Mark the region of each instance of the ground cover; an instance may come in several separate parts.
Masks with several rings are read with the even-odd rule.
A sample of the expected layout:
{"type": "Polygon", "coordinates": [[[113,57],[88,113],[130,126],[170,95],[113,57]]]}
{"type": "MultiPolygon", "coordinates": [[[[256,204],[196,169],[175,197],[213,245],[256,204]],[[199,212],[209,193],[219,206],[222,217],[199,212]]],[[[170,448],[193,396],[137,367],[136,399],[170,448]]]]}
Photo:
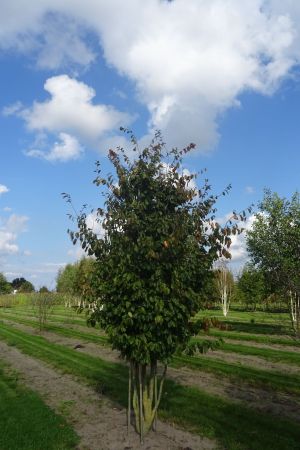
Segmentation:
{"type": "Polygon", "coordinates": [[[55,449],[60,450],[74,449],[79,439],[73,430],[66,422],[64,418],[54,413],[41,399],[35,392],[24,387],[18,379],[18,374],[6,365],[0,360],[0,436],[0,448],[4,450],[41,450],[51,450],[55,449]]]}

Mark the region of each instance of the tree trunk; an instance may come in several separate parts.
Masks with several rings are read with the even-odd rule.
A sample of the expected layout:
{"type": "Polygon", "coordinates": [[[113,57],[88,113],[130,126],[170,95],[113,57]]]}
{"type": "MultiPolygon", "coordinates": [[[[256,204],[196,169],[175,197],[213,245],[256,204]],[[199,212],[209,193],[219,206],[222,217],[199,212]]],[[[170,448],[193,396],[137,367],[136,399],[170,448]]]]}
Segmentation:
{"type": "MultiPolygon", "coordinates": [[[[161,398],[166,374],[167,366],[165,366],[160,382],[158,384],[157,375],[157,361],[153,361],[150,366],[131,361],[131,370],[133,390],[132,391],[132,399],[129,391],[128,396],[128,412],[132,401],[132,405],[135,418],[135,424],[136,430],[140,435],[141,442],[143,442],[144,435],[152,428],[156,428],[157,412],[161,398]]],[[[131,385],[129,382],[129,386],[131,390],[131,385]]]]}

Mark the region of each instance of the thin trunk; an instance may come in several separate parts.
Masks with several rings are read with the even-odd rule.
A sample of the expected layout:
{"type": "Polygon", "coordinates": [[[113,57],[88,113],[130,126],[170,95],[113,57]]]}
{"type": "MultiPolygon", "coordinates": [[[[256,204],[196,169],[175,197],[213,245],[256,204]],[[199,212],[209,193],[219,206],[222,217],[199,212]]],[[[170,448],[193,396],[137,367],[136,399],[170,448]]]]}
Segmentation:
{"type": "Polygon", "coordinates": [[[129,372],[128,389],[128,400],[127,419],[127,435],[129,435],[130,422],[131,414],[131,400],[132,382],[132,363],[130,360],[129,368],[129,372]]]}
{"type": "Polygon", "coordinates": [[[143,405],[142,392],[143,388],[142,377],[141,364],[138,364],[138,373],[139,393],[139,415],[140,435],[140,442],[143,443],[143,405]]]}

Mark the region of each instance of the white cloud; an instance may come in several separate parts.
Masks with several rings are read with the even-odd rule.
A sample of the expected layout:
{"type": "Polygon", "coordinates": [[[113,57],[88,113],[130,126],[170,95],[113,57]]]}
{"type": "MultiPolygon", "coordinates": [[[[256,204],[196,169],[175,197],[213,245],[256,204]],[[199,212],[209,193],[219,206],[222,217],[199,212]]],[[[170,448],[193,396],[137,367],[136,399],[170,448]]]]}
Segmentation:
{"type": "Polygon", "coordinates": [[[50,94],[50,98],[43,102],[34,102],[31,108],[14,108],[14,105],[5,109],[6,113],[16,114],[25,120],[28,130],[35,132],[35,140],[31,148],[23,152],[28,156],[40,158],[53,162],[64,162],[81,158],[84,151],[80,141],[100,150],[104,149],[103,145],[110,136],[111,132],[116,130],[122,125],[128,125],[134,117],[117,110],[112,106],[101,104],[94,104],[93,100],[96,94],[90,86],[66,75],[59,75],[47,79],[44,86],[45,90],[50,94]],[[57,137],[57,141],[49,149],[48,138],[52,133],[57,137]]]}
{"type": "Polygon", "coordinates": [[[19,101],[16,102],[10,105],[3,108],[2,112],[4,116],[8,116],[13,115],[19,112],[23,107],[22,103],[19,101]]]}
{"type": "Polygon", "coordinates": [[[61,132],[59,135],[60,142],[55,142],[53,146],[50,150],[46,152],[38,149],[30,149],[24,153],[28,156],[35,157],[47,160],[53,162],[67,162],[67,161],[79,159],[82,155],[84,151],[82,146],[81,146],[76,138],[66,133],[61,132]]]}
{"type": "Polygon", "coordinates": [[[87,215],[86,219],[86,223],[88,228],[93,231],[94,234],[101,238],[104,236],[105,232],[102,226],[102,221],[95,211],[87,215]]]}
{"type": "Polygon", "coordinates": [[[96,94],[94,90],[86,84],[66,75],[59,75],[47,79],[44,86],[45,90],[50,94],[51,98],[43,102],[35,102],[31,108],[27,109],[23,109],[20,115],[25,119],[28,129],[34,131],[60,132],[73,133],[81,138],[90,142],[96,143],[104,133],[115,129],[122,124],[127,124],[130,119],[128,115],[117,110],[111,106],[100,104],[94,105],[92,101],[96,94]]]}
{"type": "MultiPolygon", "coordinates": [[[[300,6],[296,0],[281,1],[277,0],[176,0],[170,1],[148,0],[144,3],[140,0],[87,0],[83,2],[79,0],[32,0],[25,8],[20,8],[19,0],[2,0],[0,24],[0,45],[37,53],[37,62],[39,66],[55,68],[72,63],[86,65],[94,60],[95,51],[86,35],[86,29],[97,35],[107,63],[135,83],[137,95],[150,112],[149,133],[154,128],[162,129],[167,142],[181,146],[192,140],[204,151],[212,147],[218,141],[218,118],[228,109],[238,104],[240,93],[251,90],[269,95],[276,90],[283,78],[290,76],[292,68],[300,61],[300,6]]],[[[100,115],[102,120],[96,122],[98,130],[114,128],[116,121],[115,112],[102,105],[95,106],[91,104],[88,89],[82,89],[84,100],[80,102],[81,112],[88,111],[89,120],[85,120],[85,115],[70,110],[54,86],[57,80],[46,86],[52,91],[52,100],[44,103],[36,103],[27,115],[28,126],[34,129],[44,129],[75,134],[74,127],[82,135],[95,139],[97,135],[94,118],[100,115]],[[63,117],[64,128],[59,127],[59,117],[63,117]],[[78,120],[79,115],[84,123],[78,120]]]]}
{"type": "Polygon", "coordinates": [[[5,212],[11,212],[12,210],[12,208],[10,207],[4,207],[3,210],[5,212]]]}
{"type": "Polygon", "coordinates": [[[21,216],[14,214],[13,214],[6,220],[5,225],[5,227],[14,233],[19,233],[27,231],[27,223],[29,219],[27,216],[21,216]]]}
{"type": "Polygon", "coordinates": [[[77,245],[78,246],[76,246],[68,251],[67,254],[69,256],[70,256],[76,260],[78,260],[84,257],[86,257],[86,255],[85,251],[81,247],[77,245]]]}
{"type": "Polygon", "coordinates": [[[9,192],[9,188],[7,188],[7,186],[0,184],[0,195],[4,194],[5,193],[9,192]]]}
{"type": "Polygon", "coordinates": [[[13,213],[9,218],[0,222],[0,256],[12,254],[15,254],[19,252],[19,248],[16,242],[19,234],[26,231],[26,226],[29,219],[25,216],[19,216],[13,213]]]}
{"type": "MultiPolygon", "coordinates": [[[[246,235],[247,231],[251,229],[252,226],[255,219],[255,214],[251,214],[245,222],[239,222],[239,227],[245,229],[242,233],[238,235],[232,235],[231,237],[232,243],[229,250],[231,254],[232,258],[231,257],[231,262],[235,263],[244,264],[248,256],[246,248],[246,235]]],[[[230,215],[226,215],[225,223],[228,219],[230,215]]]]}
{"type": "Polygon", "coordinates": [[[16,239],[16,235],[15,234],[8,231],[2,230],[0,228],[0,255],[13,254],[17,253],[19,251],[19,247],[15,243],[16,239]]]}

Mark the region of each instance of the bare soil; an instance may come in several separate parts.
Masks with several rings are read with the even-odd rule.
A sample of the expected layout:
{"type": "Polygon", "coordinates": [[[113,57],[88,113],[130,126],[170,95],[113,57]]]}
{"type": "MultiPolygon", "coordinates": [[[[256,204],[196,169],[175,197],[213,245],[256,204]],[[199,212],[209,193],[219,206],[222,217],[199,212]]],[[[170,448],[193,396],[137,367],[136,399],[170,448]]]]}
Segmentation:
{"type": "Polygon", "coordinates": [[[194,450],[211,450],[217,447],[216,442],[182,430],[163,422],[158,421],[158,431],[149,433],[145,438],[144,444],[140,445],[138,436],[132,428],[128,438],[126,423],[126,411],[115,405],[106,398],[97,393],[91,388],[80,383],[69,375],[59,373],[43,363],[33,358],[23,354],[18,350],[0,341],[0,357],[18,371],[24,384],[38,392],[45,402],[58,413],[63,414],[67,420],[73,427],[81,439],[76,449],[82,450],[183,450],[187,448],[194,450]]]}
{"type": "MultiPolygon", "coordinates": [[[[286,417],[296,421],[300,421],[300,398],[284,393],[252,386],[246,383],[235,382],[225,377],[218,376],[204,372],[192,370],[188,368],[183,368],[177,369],[168,367],[168,377],[181,384],[188,386],[196,387],[210,394],[219,396],[227,399],[233,402],[246,403],[248,407],[256,409],[260,411],[276,415],[282,417],[286,417]]],[[[95,356],[108,361],[122,363],[117,352],[110,349],[110,348],[81,340],[61,336],[51,332],[43,332],[42,335],[51,342],[63,345],[70,348],[74,348],[80,343],[80,347],[76,351],[95,356]]],[[[10,322],[12,326],[32,334],[37,334],[37,330],[27,326],[10,322]]],[[[271,366],[276,367],[277,371],[281,371],[277,363],[273,363],[263,360],[263,367],[267,369],[271,366]]],[[[213,352],[210,357],[213,357],[216,352],[213,352]]],[[[248,365],[252,365],[250,359],[248,365]]],[[[258,367],[261,368],[262,364],[258,367]]]]}

